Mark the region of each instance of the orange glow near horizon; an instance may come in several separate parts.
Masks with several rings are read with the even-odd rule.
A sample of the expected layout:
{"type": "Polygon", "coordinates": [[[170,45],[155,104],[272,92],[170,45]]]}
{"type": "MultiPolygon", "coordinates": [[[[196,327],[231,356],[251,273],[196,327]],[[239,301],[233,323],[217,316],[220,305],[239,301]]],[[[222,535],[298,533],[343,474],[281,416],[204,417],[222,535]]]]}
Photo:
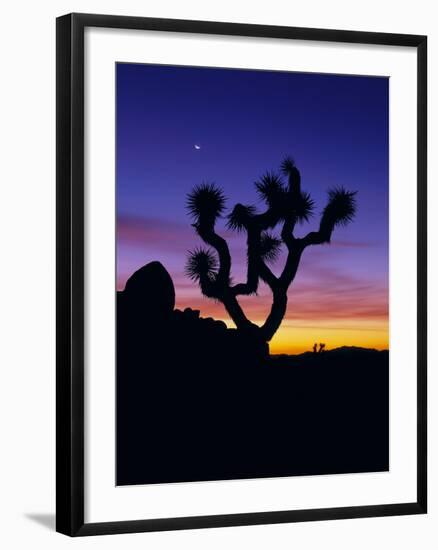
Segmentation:
{"type": "MultiPolygon", "coordinates": [[[[389,313],[388,292],[384,285],[348,279],[337,281],[338,276],[326,270],[323,275],[330,285],[316,284],[303,277],[288,290],[288,307],[282,323],[270,343],[270,353],[275,354],[297,354],[312,350],[314,343],[324,343],[327,350],[345,346],[353,346],[378,349],[389,349],[389,313]]],[[[177,294],[176,307],[183,310],[187,307],[199,310],[202,317],[210,317],[224,321],[230,329],[235,327],[222,304],[201,296],[198,289],[192,286],[182,287],[179,282],[180,290],[177,294]]],[[[239,302],[244,312],[251,321],[260,326],[264,323],[270,311],[272,299],[269,289],[262,283],[256,296],[239,296],[239,302]]]]}
{"type": "Polygon", "coordinates": [[[284,353],[289,354],[301,353],[305,351],[311,351],[314,343],[325,343],[327,349],[332,349],[343,346],[356,346],[368,348],[373,348],[381,350],[389,348],[389,335],[387,322],[382,322],[380,327],[374,323],[360,322],[356,320],[351,320],[351,328],[347,327],[343,327],[331,326],[327,323],[315,324],[311,326],[300,326],[290,322],[284,323],[271,341],[270,346],[271,353],[276,354],[284,353]]]}
{"type": "MultiPolygon", "coordinates": [[[[332,299],[325,296],[317,290],[313,291],[314,302],[310,301],[308,296],[300,290],[289,292],[290,303],[283,322],[270,343],[270,353],[275,354],[297,354],[312,350],[314,343],[324,343],[327,350],[343,346],[356,346],[382,350],[389,348],[389,326],[387,296],[382,298],[378,292],[373,301],[370,296],[361,301],[357,298],[347,299],[347,292],[335,298],[338,308],[332,303],[332,299]]],[[[186,299],[177,299],[176,307],[183,310],[187,307],[200,310],[201,317],[211,317],[224,321],[229,328],[235,328],[234,324],[220,303],[192,296],[186,299]]],[[[264,323],[271,304],[270,296],[265,294],[262,288],[257,301],[252,297],[244,297],[239,301],[250,320],[260,326],[264,323]]]]}
{"type": "MultiPolygon", "coordinates": [[[[298,354],[312,350],[314,344],[324,343],[327,350],[345,346],[354,346],[381,350],[389,349],[389,307],[387,290],[383,284],[365,284],[360,280],[341,280],[338,285],[336,280],[326,288],[323,284],[307,283],[304,277],[288,290],[289,302],[285,317],[270,343],[270,354],[298,354]]],[[[235,328],[234,322],[230,319],[222,303],[204,297],[197,286],[190,281],[186,281],[182,275],[176,275],[176,301],[175,308],[182,310],[189,308],[199,311],[202,318],[210,317],[224,322],[230,328],[235,328]]],[[[266,319],[272,303],[272,297],[268,288],[262,283],[256,296],[239,296],[239,302],[248,318],[257,325],[262,326],[266,319]]],[[[118,289],[123,290],[126,281],[119,279],[118,289]]],[[[335,278],[326,271],[324,277],[326,281],[335,278]]]]}
{"type": "MultiPolygon", "coordinates": [[[[355,319],[345,319],[341,327],[336,323],[328,321],[314,322],[309,325],[285,319],[270,343],[270,354],[298,354],[312,350],[314,343],[325,343],[327,349],[332,349],[343,346],[354,346],[384,350],[389,349],[389,333],[387,320],[377,321],[359,321],[355,319]]],[[[220,319],[226,323],[229,328],[236,327],[232,321],[224,317],[220,319]]],[[[261,325],[264,320],[253,320],[257,325],[261,325]]]]}

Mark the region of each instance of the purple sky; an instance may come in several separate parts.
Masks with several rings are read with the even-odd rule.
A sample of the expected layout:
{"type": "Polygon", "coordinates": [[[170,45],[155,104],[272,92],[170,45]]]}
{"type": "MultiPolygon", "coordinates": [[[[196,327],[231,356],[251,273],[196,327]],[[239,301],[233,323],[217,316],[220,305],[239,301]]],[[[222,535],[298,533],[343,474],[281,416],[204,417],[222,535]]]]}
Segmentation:
{"type": "MultiPolygon", "coordinates": [[[[277,170],[284,155],[292,155],[301,172],[303,189],[310,192],[318,207],[311,223],[298,227],[297,236],[316,228],[328,188],[340,185],[357,192],[358,212],[355,221],[346,228],[336,228],[331,246],[311,247],[304,255],[299,273],[289,292],[290,304],[285,325],[328,327],[326,340],[336,330],[350,329],[374,334],[377,343],[386,341],[388,306],[388,80],[380,77],[348,76],[125,64],[117,64],[117,214],[118,220],[117,253],[118,286],[121,290],[131,273],[149,261],[160,260],[169,271],[176,285],[177,305],[199,307],[203,314],[227,319],[221,306],[203,298],[195,285],[183,275],[186,251],[201,243],[192,230],[185,208],[186,195],[195,185],[205,181],[215,182],[224,189],[231,207],[238,202],[260,205],[252,183],[268,170],[277,170]]],[[[263,319],[270,302],[269,292],[262,288],[260,297],[242,301],[252,320],[263,319]]],[[[229,235],[234,260],[233,274],[236,279],[243,277],[245,253],[241,237],[229,235]]]]}

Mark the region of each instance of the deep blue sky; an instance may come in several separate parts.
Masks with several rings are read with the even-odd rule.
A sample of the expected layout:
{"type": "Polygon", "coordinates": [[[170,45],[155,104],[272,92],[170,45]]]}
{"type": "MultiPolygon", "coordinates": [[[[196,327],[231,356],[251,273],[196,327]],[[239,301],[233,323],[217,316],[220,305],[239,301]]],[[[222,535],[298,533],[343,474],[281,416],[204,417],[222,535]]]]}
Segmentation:
{"type": "Polygon", "coordinates": [[[358,192],[358,213],[355,222],[346,229],[336,230],[333,250],[324,254],[325,266],[354,278],[365,278],[380,288],[387,288],[388,254],[388,78],[225,69],[178,67],[117,63],[117,193],[119,225],[118,273],[121,286],[134,269],[153,259],[161,259],[183,290],[184,251],[198,243],[191,230],[184,206],[186,194],[201,181],[214,181],[223,188],[230,200],[230,207],[237,202],[258,204],[252,183],[267,170],[276,170],[285,155],[292,155],[301,172],[303,189],[311,193],[317,204],[317,214],[311,224],[299,229],[301,233],[317,227],[319,213],[324,206],[327,189],[338,184],[358,192]],[[201,144],[201,150],[194,149],[194,144],[201,144]]]}

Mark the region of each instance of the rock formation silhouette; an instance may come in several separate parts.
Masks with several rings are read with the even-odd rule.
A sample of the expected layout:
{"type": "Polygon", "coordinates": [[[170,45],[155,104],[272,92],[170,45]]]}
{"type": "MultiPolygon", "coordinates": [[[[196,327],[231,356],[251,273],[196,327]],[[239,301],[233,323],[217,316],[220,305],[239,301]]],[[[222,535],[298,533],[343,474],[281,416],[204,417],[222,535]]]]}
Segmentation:
{"type": "Polygon", "coordinates": [[[175,304],[175,290],[173,282],[168,272],[160,262],[154,261],[144,266],[135,272],[127,281],[123,295],[126,306],[132,310],[136,310],[141,314],[142,312],[155,319],[164,319],[169,317],[173,311],[175,304]]]}
{"type": "Polygon", "coordinates": [[[238,358],[243,364],[252,364],[265,361],[269,355],[269,349],[266,343],[250,332],[242,332],[235,329],[229,329],[223,321],[200,317],[200,311],[187,308],[183,311],[175,308],[175,289],[170,275],[160,262],[154,261],[143,266],[128,279],[124,291],[118,292],[118,324],[122,342],[129,342],[129,347],[133,349],[144,344],[146,337],[152,338],[158,348],[165,349],[170,344],[162,342],[163,338],[182,349],[197,349],[198,353],[204,351],[209,354],[215,348],[215,357],[226,361],[229,357],[238,358]],[[144,336],[139,338],[139,332],[144,336]]]}

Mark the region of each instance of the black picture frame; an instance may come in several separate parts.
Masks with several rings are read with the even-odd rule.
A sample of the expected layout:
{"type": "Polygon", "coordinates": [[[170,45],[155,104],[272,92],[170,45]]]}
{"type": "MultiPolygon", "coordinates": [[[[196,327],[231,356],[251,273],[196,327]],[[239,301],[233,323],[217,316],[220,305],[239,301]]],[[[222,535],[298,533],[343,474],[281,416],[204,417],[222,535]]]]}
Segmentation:
{"type": "Polygon", "coordinates": [[[426,236],[427,92],[427,36],[332,30],[230,23],[84,14],[73,13],[57,18],[57,104],[56,108],[57,126],[57,353],[56,390],[57,394],[56,453],[57,466],[56,527],[58,532],[71,536],[77,536],[278,523],[427,513],[427,438],[426,303],[427,279],[426,236]],[[418,277],[417,358],[417,500],[411,503],[284,511],[154,519],[98,523],[84,523],[84,31],[85,27],[99,27],[238,36],[279,38],[286,39],[415,47],[417,54],[417,186],[418,242],[417,273],[418,277]]]}

